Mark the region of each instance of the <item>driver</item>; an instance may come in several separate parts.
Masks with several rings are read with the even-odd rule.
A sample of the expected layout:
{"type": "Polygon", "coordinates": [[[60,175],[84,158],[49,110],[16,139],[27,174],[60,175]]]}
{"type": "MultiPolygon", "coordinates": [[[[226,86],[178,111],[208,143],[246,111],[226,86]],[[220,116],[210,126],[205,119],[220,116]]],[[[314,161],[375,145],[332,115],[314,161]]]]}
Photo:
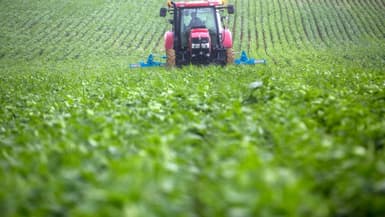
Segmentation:
{"type": "Polygon", "coordinates": [[[198,27],[203,26],[205,25],[203,21],[198,17],[197,16],[197,12],[195,11],[194,10],[191,14],[191,20],[189,26],[188,24],[189,29],[190,29],[194,27],[198,27]]]}

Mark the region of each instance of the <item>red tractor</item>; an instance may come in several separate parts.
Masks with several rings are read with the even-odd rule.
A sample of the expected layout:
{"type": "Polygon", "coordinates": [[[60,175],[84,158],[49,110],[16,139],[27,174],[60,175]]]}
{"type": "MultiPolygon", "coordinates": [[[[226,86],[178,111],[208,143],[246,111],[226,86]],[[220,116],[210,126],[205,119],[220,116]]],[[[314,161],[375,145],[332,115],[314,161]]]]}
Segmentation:
{"type": "Polygon", "coordinates": [[[172,31],[167,31],[165,34],[166,66],[179,66],[191,64],[200,64],[205,65],[213,63],[221,65],[232,64],[234,61],[232,36],[230,32],[222,23],[226,16],[222,16],[226,8],[228,14],[234,14],[234,9],[233,5],[226,5],[223,0],[203,0],[199,1],[188,1],[178,2],[168,1],[168,8],[160,8],[160,16],[165,17],[168,13],[173,16],[169,21],[172,26],[172,31]]]}

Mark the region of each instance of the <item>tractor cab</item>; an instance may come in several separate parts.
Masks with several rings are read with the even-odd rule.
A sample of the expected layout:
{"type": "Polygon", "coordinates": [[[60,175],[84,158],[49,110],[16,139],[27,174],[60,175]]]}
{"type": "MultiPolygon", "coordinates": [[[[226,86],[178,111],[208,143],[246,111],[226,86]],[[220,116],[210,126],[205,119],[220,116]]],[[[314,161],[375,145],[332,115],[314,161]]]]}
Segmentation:
{"type": "Polygon", "coordinates": [[[167,58],[167,65],[174,66],[172,65],[203,64],[215,63],[224,65],[233,61],[232,46],[232,40],[230,31],[224,28],[221,22],[221,14],[227,7],[229,15],[235,11],[232,5],[225,6],[222,1],[205,0],[207,1],[173,2],[168,2],[168,8],[160,9],[160,15],[165,17],[168,11],[174,17],[169,21],[172,25],[172,30],[165,33],[165,46],[167,58]]]}
{"type": "MultiPolygon", "coordinates": [[[[181,41],[183,47],[187,48],[192,42],[192,38],[200,38],[198,33],[209,34],[204,37],[208,37],[207,41],[208,40],[213,38],[216,44],[212,44],[217,46],[218,41],[214,39],[218,37],[218,26],[221,26],[216,24],[216,18],[217,14],[214,8],[186,8],[181,10],[182,16],[181,15],[180,30],[181,28],[180,35],[181,41]]],[[[209,42],[204,42],[207,43],[209,42]]]]}
{"type": "Polygon", "coordinates": [[[191,62],[196,63],[208,64],[210,59],[211,52],[213,47],[217,48],[219,47],[218,40],[219,35],[218,32],[218,24],[217,15],[216,11],[214,7],[203,7],[199,8],[185,8],[181,10],[180,34],[181,46],[182,50],[189,50],[191,55],[191,62]]]}

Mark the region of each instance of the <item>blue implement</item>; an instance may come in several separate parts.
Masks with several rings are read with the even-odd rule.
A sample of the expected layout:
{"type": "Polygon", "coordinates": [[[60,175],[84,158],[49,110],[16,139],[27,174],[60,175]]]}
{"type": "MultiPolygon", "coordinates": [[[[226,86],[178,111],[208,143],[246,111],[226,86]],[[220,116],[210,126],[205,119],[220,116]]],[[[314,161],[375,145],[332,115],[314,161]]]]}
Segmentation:
{"type": "Polygon", "coordinates": [[[160,62],[154,61],[154,55],[152,54],[151,53],[148,57],[146,62],[144,62],[142,61],[136,64],[130,64],[130,68],[140,68],[153,67],[157,67],[164,66],[165,64],[164,62],[160,62]]]}
{"type": "Polygon", "coordinates": [[[266,60],[264,59],[260,59],[248,58],[248,57],[245,51],[242,51],[241,53],[241,57],[237,59],[234,60],[234,63],[237,65],[249,65],[262,64],[266,64],[266,60]]]}

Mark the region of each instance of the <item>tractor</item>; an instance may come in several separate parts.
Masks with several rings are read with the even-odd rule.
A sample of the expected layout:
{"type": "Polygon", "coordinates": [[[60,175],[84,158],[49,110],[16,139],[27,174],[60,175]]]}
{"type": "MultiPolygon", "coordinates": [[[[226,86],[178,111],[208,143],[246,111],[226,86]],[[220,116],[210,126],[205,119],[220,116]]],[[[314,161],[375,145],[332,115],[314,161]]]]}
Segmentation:
{"type": "Polygon", "coordinates": [[[155,55],[150,54],[146,62],[142,61],[134,64],[130,64],[130,68],[155,67],[165,66],[170,67],[188,65],[204,65],[215,64],[223,66],[229,64],[244,65],[267,64],[264,59],[257,60],[252,58],[248,58],[246,52],[242,50],[240,58],[234,59],[232,35],[230,31],[222,24],[228,18],[224,13],[234,14],[234,6],[226,3],[226,0],[199,0],[197,1],[184,1],[178,2],[168,1],[166,7],[160,9],[160,17],[166,17],[169,13],[173,18],[168,20],[172,27],[171,31],[167,31],[164,36],[164,43],[166,55],[161,57],[167,60],[163,62],[155,61],[155,55]]]}
{"type": "Polygon", "coordinates": [[[233,45],[231,32],[222,24],[227,17],[222,15],[226,8],[228,14],[234,14],[234,5],[228,5],[222,0],[206,0],[204,1],[187,1],[179,2],[167,1],[168,8],[160,8],[160,17],[166,17],[167,13],[171,14],[173,18],[168,21],[172,26],[172,30],[166,32],[164,37],[165,41],[164,45],[166,52],[166,66],[177,66],[193,64],[198,65],[218,64],[223,65],[234,63],[233,45]]]}

